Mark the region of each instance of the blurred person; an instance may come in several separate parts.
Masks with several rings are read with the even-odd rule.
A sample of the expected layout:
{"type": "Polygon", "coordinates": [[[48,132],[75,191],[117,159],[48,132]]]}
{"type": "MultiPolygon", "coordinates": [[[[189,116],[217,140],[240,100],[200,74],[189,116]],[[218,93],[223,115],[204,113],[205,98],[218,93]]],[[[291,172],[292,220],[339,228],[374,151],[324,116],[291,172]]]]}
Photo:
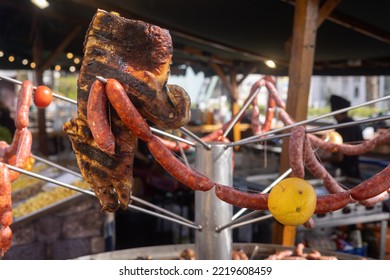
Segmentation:
{"type": "MultiPolygon", "coordinates": [[[[359,166],[359,156],[349,156],[338,153],[332,156],[335,160],[332,161],[333,166],[341,169],[341,175],[349,177],[361,179],[361,174],[359,166]]],[[[343,142],[352,144],[359,143],[364,140],[363,136],[362,129],[359,125],[354,125],[341,128],[337,128],[336,130],[343,138],[343,142]]],[[[351,102],[346,99],[337,95],[331,95],[330,100],[331,108],[332,112],[349,107],[351,106],[351,102]]],[[[348,115],[348,111],[334,115],[334,119],[340,124],[354,121],[354,119],[348,115]]]]}

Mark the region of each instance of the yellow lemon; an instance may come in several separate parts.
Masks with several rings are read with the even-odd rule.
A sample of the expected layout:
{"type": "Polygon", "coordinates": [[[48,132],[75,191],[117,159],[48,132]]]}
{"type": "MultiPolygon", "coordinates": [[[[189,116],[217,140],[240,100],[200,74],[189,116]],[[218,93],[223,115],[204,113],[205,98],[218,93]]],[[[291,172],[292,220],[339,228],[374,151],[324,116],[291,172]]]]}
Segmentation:
{"type": "Polygon", "coordinates": [[[268,198],[268,207],[274,218],[282,224],[294,226],[303,224],[312,216],[315,210],[316,202],[317,198],[315,190],[312,185],[307,182],[306,180],[294,177],[291,177],[283,180],[273,187],[268,198]]]}

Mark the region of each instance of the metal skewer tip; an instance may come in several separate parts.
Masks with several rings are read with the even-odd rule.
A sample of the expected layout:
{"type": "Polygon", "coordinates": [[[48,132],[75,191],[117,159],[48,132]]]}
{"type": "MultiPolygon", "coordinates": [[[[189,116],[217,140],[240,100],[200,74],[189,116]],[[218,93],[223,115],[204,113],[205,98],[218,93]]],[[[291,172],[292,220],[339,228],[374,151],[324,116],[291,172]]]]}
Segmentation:
{"type": "Polygon", "coordinates": [[[105,77],[100,76],[96,76],[96,79],[100,81],[101,81],[101,82],[106,84],[107,83],[107,79],[103,78],[105,77]]]}

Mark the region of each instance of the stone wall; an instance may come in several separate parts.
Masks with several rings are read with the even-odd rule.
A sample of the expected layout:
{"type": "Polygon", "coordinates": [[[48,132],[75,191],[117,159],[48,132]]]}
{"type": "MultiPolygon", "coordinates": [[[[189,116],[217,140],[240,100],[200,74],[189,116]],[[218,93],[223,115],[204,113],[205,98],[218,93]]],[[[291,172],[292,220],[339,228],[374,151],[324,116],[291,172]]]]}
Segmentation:
{"type": "Polygon", "coordinates": [[[97,199],[85,196],[80,196],[61,210],[49,212],[27,222],[16,223],[13,227],[13,240],[11,249],[5,255],[3,259],[16,260],[55,260],[70,259],[86,255],[104,252],[105,248],[104,229],[105,220],[107,214],[101,213],[99,204],[97,199]]]}

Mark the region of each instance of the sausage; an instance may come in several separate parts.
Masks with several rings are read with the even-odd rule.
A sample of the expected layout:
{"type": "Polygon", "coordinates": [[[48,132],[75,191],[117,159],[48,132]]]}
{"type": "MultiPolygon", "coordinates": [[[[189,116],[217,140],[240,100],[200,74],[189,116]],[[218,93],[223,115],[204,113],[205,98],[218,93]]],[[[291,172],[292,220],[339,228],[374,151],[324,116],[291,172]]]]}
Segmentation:
{"type": "Polygon", "coordinates": [[[335,193],[317,197],[317,201],[315,211],[316,214],[322,214],[334,211],[343,208],[353,201],[353,199],[351,199],[350,193],[349,191],[345,191],[343,192],[335,193]]]}
{"type": "Polygon", "coordinates": [[[303,152],[305,141],[305,130],[303,126],[297,126],[292,129],[289,145],[289,160],[290,166],[292,170],[292,176],[294,176],[300,178],[304,178],[305,174],[303,159],[304,151],[303,152]]]}
{"type": "Polygon", "coordinates": [[[109,121],[107,113],[107,96],[106,96],[104,83],[96,79],[91,86],[88,98],[87,109],[87,122],[97,146],[103,151],[109,154],[113,155],[115,152],[115,138],[111,130],[109,121]]]}
{"type": "Polygon", "coordinates": [[[381,193],[380,194],[373,197],[369,198],[365,200],[359,201],[360,204],[365,206],[370,207],[376,205],[376,204],[385,200],[389,198],[389,194],[388,191],[385,191],[381,193]]]}
{"type": "Polygon", "coordinates": [[[274,84],[274,83],[266,79],[265,86],[266,86],[269,93],[269,96],[273,96],[272,97],[275,101],[277,106],[280,108],[285,109],[286,107],[285,103],[278,93],[274,84]]]}
{"type": "Polygon", "coordinates": [[[130,130],[135,136],[147,142],[152,138],[152,134],[149,126],[132,103],[128,97],[123,87],[117,80],[113,79],[107,79],[106,88],[106,92],[108,99],[120,118],[123,122],[130,130]]]}
{"type": "Polygon", "coordinates": [[[310,173],[315,177],[320,179],[324,179],[328,173],[324,167],[318,160],[312,148],[310,138],[307,134],[306,137],[304,145],[304,164],[310,173]]]}
{"type": "Polygon", "coordinates": [[[344,192],[345,190],[331,175],[327,172],[326,176],[323,180],[324,186],[328,191],[330,193],[335,193],[344,192]]]}
{"type": "Polygon", "coordinates": [[[15,125],[17,129],[21,129],[26,128],[29,124],[29,111],[31,103],[33,90],[33,85],[30,81],[26,80],[22,82],[21,88],[18,96],[16,110],[15,125]]]}
{"type": "Polygon", "coordinates": [[[295,122],[284,109],[280,109],[279,112],[279,118],[283,123],[283,124],[287,126],[289,125],[293,125],[295,122]]]}
{"type": "Polygon", "coordinates": [[[216,196],[220,199],[228,203],[236,206],[250,209],[255,210],[264,210],[268,209],[268,194],[248,193],[237,190],[231,187],[217,184],[215,190],[216,196]]]}
{"type": "Polygon", "coordinates": [[[12,239],[12,231],[10,227],[12,223],[12,207],[11,194],[12,190],[11,188],[11,184],[8,167],[4,164],[0,162],[0,223],[1,227],[0,232],[0,249],[1,257],[4,256],[5,252],[10,248],[12,239]]]}
{"type": "Polygon", "coordinates": [[[358,185],[351,190],[351,194],[352,198],[358,201],[366,200],[366,199],[374,197],[386,191],[390,188],[390,179],[389,181],[390,173],[390,165],[389,165],[381,171],[358,185]]]}
{"type": "MultiPolygon", "coordinates": [[[[15,155],[15,162],[11,164],[19,168],[25,169],[23,168],[25,168],[29,158],[31,154],[32,140],[32,135],[30,130],[26,128],[20,130],[19,133],[17,149],[15,155]]],[[[19,177],[19,173],[15,171],[10,170],[10,180],[11,182],[15,180],[19,177]]]]}
{"type": "Polygon", "coordinates": [[[151,139],[147,143],[149,150],[155,158],[161,165],[164,169],[180,182],[194,190],[208,191],[216,184],[205,176],[189,168],[176,157],[156,136],[152,135],[151,139]]]}
{"type": "Polygon", "coordinates": [[[266,115],[264,123],[262,127],[262,131],[263,133],[269,131],[271,128],[272,121],[274,117],[275,113],[275,109],[276,103],[273,97],[269,95],[268,100],[266,115]]]}

